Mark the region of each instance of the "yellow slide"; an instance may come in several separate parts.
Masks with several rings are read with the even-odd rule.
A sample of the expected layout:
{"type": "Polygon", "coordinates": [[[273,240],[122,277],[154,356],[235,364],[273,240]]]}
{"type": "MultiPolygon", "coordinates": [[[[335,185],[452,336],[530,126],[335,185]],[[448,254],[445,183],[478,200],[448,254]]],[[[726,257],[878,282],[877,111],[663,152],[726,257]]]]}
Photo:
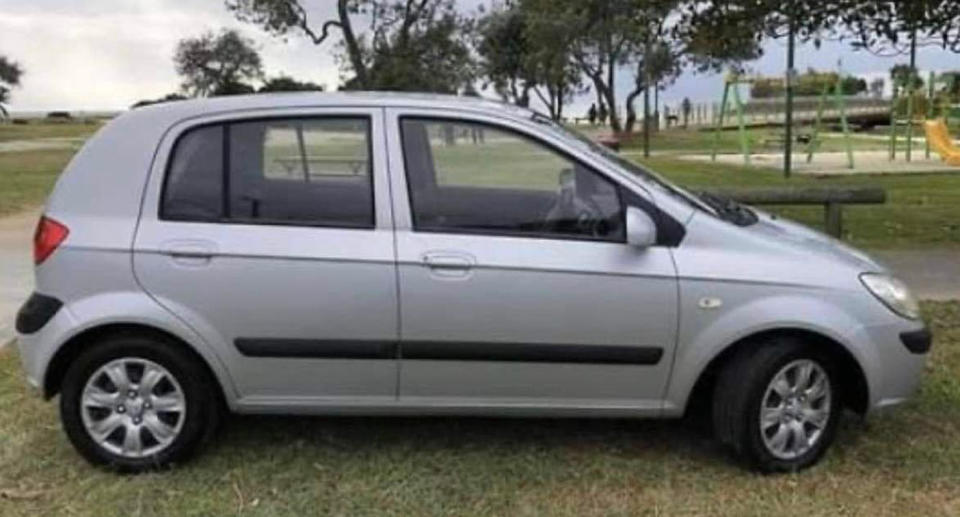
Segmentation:
{"type": "Polygon", "coordinates": [[[949,129],[943,119],[929,120],[925,122],[926,137],[931,146],[942,158],[945,163],[956,166],[960,166],[960,148],[955,145],[949,133],[949,129]]]}

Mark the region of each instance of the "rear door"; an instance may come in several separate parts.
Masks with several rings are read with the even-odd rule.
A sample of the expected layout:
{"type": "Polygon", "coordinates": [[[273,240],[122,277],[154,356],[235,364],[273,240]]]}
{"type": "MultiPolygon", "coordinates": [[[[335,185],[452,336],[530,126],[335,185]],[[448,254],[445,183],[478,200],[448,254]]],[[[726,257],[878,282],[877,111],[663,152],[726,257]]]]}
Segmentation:
{"type": "Polygon", "coordinates": [[[677,282],[669,248],[661,245],[642,250],[625,244],[624,213],[627,204],[652,209],[640,195],[627,191],[607,175],[514,122],[460,114],[388,110],[389,144],[397,229],[397,244],[401,310],[401,369],[399,394],[401,402],[457,407],[632,409],[656,413],[669,373],[677,323],[677,282]]]}
{"type": "Polygon", "coordinates": [[[158,156],[173,156],[154,165],[135,242],[135,271],[144,288],[162,304],[199,332],[216,350],[232,376],[244,406],[251,409],[288,406],[393,402],[396,394],[398,319],[392,223],[382,141],[382,109],[316,109],[294,115],[259,114],[254,118],[221,117],[174,128],[158,156]]]}

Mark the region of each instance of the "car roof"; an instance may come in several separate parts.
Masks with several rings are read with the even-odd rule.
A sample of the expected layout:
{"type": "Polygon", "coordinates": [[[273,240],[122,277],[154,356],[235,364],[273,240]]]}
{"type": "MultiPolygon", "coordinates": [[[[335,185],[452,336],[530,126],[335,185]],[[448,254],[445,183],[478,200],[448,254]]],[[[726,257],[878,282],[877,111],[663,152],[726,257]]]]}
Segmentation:
{"type": "Polygon", "coordinates": [[[535,113],[531,110],[496,100],[481,97],[420,93],[364,91],[360,92],[295,92],[237,95],[163,102],[130,110],[126,116],[181,120],[205,114],[265,109],[332,107],[396,107],[465,110],[518,119],[529,120],[535,113]]]}

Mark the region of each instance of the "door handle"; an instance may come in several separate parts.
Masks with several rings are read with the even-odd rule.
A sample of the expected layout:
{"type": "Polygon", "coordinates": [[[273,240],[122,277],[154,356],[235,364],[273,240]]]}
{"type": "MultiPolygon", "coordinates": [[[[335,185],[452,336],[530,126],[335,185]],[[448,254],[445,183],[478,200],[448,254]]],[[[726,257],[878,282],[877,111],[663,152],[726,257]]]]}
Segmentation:
{"type": "Polygon", "coordinates": [[[475,264],[475,259],[468,254],[456,252],[433,252],[424,254],[422,261],[424,265],[428,267],[434,275],[446,277],[462,277],[467,276],[475,264]]]}
{"type": "Polygon", "coordinates": [[[178,263],[186,265],[204,265],[208,264],[216,253],[216,244],[210,241],[194,240],[178,240],[164,243],[160,245],[160,253],[170,256],[172,260],[178,263]]]}

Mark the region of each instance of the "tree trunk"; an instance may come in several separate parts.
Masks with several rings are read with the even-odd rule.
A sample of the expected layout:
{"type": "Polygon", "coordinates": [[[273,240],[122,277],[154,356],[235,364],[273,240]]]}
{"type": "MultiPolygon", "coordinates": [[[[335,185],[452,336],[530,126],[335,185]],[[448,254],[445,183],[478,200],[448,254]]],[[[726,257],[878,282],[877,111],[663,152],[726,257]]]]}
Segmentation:
{"type": "Polygon", "coordinates": [[[629,93],[626,99],[626,111],[627,115],[624,127],[624,132],[628,134],[633,132],[637,117],[636,110],[634,106],[635,99],[643,92],[643,87],[638,87],[629,93]]]}
{"type": "Polygon", "coordinates": [[[349,0],[338,0],[337,8],[341,29],[351,66],[354,72],[358,89],[366,89],[369,87],[367,71],[363,62],[362,54],[355,34],[353,31],[347,5],[349,0]]]}
{"type": "Polygon", "coordinates": [[[622,130],[619,117],[616,110],[615,83],[615,64],[612,57],[608,63],[607,78],[607,83],[604,89],[606,98],[607,98],[610,126],[614,133],[620,133],[622,130]]]}

